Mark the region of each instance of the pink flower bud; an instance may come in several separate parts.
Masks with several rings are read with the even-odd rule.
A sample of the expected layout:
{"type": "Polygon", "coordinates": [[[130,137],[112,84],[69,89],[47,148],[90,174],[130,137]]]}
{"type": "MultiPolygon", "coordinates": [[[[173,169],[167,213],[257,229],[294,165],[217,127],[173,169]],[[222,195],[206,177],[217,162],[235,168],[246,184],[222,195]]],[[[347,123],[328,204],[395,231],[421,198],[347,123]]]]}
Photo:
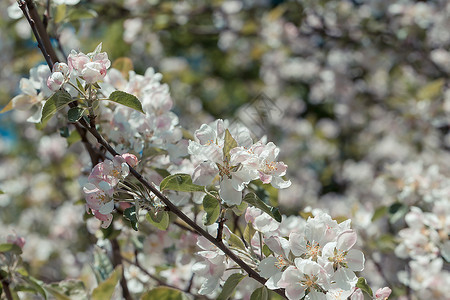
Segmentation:
{"type": "Polygon", "coordinates": [[[47,85],[50,90],[55,91],[59,90],[63,84],[65,79],[63,74],[60,72],[55,72],[51,74],[47,81],[47,85]]]}
{"type": "Polygon", "coordinates": [[[55,73],[56,72],[61,72],[66,78],[69,74],[69,66],[65,63],[58,63],[60,62],[53,64],[53,69],[51,70],[55,73]]]}
{"type": "Polygon", "coordinates": [[[376,299],[387,300],[390,295],[392,291],[389,287],[385,287],[377,290],[375,294],[376,299]]]}
{"type": "Polygon", "coordinates": [[[122,155],[122,159],[123,157],[127,163],[132,167],[134,167],[138,164],[138,160],[136,156],[132,154],[128,153],[126,153],[122,155]]]}
{"type": "Polygon", "coordinates": [[[7,240],[7,242],[11,244],[15,244],[21,248],[22,249],[24,247],[25,243],[25,239],[22,237],[18,236],[14,234],[15,235],[10,234],[12,235],[8,235],[7,240]]]}

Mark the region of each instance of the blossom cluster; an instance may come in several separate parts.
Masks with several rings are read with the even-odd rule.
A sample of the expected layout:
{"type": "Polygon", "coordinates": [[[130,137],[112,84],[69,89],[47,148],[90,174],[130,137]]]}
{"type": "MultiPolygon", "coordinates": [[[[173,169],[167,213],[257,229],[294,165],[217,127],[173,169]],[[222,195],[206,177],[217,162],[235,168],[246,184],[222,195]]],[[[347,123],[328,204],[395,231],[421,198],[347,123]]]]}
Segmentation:
{"type": "Polygon", "coordinates": [[[220,119],[210,124],[203,124],[195,133],[196,141],[189,141],[188,150],[194,160],[198,161],[193,174],[193,182],[203,185],[216,185],[216,176],[219,175],[218,185],[220,186],[219,194],[223,201],[229,205],[239,205],[242,200],[242,191],[250,181],[258,179],[265,184],[271,184],[276,188],[280,189],[289,187],[291,183],[282,178],[286,173],[287,165],[276,160],[280,150],[271,142],[266,144],[261,141],[253,143],[250,132],[246,127],[238,123],[228,129],[228,123],[220,119]]]}
{"type": "Polygon", "coordinates": [[[118,155],[111,160],[106,160],[98,164],[93,168],[91,173],[88,178],[88,182],[84,185],[83,190],[86,201],[86,208],[87,212],[91,212],[96,218],[102,221],[102,227],[106,228],[112,223],[112,216],[111,212],[113,211],[115,202],[113,196],[116,188],[120,181],[124,180],[129,174],[129,166],[134,167],[138,164],[138,159],[132,154],[127,153],[120,156],[118,155]]]}
{"type": "Polygon", "coordinates": [[[67,63],[55,63],[52,70],[52,73],[47,81],[48,88],[55,91],[61,88],[64,84],[70,80],[74,83],[77,77],[78,77],[85,81],[88,85],[102,80],[106,76],[107,70],[111,65],[111,63],[106,52],[101,52],[102,44],[100,43],[93,52],[86,54],[72,50],[67,59],[67,63]]]}

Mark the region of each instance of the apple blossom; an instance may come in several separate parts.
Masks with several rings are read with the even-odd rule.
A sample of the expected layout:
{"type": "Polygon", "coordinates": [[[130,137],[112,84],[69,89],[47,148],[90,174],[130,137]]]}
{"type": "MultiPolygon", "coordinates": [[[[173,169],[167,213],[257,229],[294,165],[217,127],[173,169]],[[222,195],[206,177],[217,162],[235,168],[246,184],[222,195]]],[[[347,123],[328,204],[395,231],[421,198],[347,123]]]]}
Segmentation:
{"type": "Polygon", "coordinates": [[[111,65],[111,63],[106,52],[100,52],[102,45],[101,42],[93,52],[87,54],[87,55],[81,52],[77,53],[74,49],[69,55],[67,59],[70,73],[75,71],[75,75],[79,76],[88,83],[94,83],[102,80],[106,76],[107,70],[111,65]]]}

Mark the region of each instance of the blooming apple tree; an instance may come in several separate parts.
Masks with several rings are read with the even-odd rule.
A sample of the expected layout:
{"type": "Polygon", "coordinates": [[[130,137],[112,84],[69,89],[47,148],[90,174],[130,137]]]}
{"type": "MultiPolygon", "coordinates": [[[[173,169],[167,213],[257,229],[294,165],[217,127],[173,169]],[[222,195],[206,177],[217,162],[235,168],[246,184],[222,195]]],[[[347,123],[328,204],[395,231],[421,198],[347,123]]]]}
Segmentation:
{"type": "MultiPolygon", "coordinates": [[[[29,211],[19,222],[31,232],[53,217],[35,211],[54,198],[71,200],[56,205],[58,225],[47,230],[55,246],[30,233],[16,234],[14,226],[6,226],[8,233],[0,242],[0,295],[9,300],[36,295],[45,299],[293,299],[388,299],[392,293],[402,299],[444,299],[448,295],[449,227],[449,175],[446,163],[448,140],[448,100],[439,98],[446,84],[442,78],[450,57],[444,49],[434,49],[430,55],[412,41],[411,65],[395,65],[405,57],[398,55],[384,67],[372,61],[377,55],[370,46],[355,47],[362,34],[367,45],[373,36],[382,35],[379,44],[402,43],[422,37],[423,30],[430,30],[430,47],[446,44],[432,32],[445,23],[445,13],[433,21],[428,17],[439,5],[413,5],[407,2],[388,4],[389,23],[370,19],[380,8],[357,1],[331,1],[327,4],[304,2],[278,4],[271,8],[239,1],[225,1],[219,5],[194,7],[190,1],[158,6],[145,1],[127,1],[106,5],[100,1],[41,1],[21,0],[4,10],[16,21],[18,34],[32,33],[46,63],[31,67],[28,78],[20,78],[18,93],[0,112],[17,114],[16,124],[32,123],[25,135],[42,134],[38,152],[42,162],[58,175],[51,185],[47,176],[31,176],[32,190],[29,211]],[[217,35],[217,45],[224,54],[225,66],[205,55],[203,59],[233,84],[229,86],[215,75],[205,78],[192,78],[194,71],[186,72],[185,60],[167,61],[161,45],[165,39],[188,43],[193,36],[170,30],[174,26],[187,28],[199,37],[217,35]],[[66,26],[72,22],[80,34],[99,24],[83,20],[103,16],[127,19],[119,25],[124,34],[112,43],[113,31],[99,44],[79,42],[66,26]],[[281,101],[265,99],[234,111],[240,117],[225,119],[215,110],[232,103],[202,102],[192,95],[200,89],[199,97],[220,99],[220,91],[236,98],[258,88],[281,101]],[[64,275],[46,278],[38,274],[57,260],[64,260],[64,275]],[[251,78],[257,73],[258,79],[234,85],[231,67],[251,78]],[[139,58],[139,62],[114,54],[124,46],[139,58]],[[213,18],[213,31],[208,30],[203,14],[213,18]],[[147,8],[152,17],[148,28],[142,14],[147,8]],[[405,106],[406,97],[417,97],[417,105],[405,106]],[[293,133],[295,142],[287,142],[278,137],[293,133]],[[255,118],[261,103],[271,108],[255,118]],[[53,247],[78,249],[52,254],[53,247]],[[175,70],[165,77],[154,69],[175,70]],[[265,128],[261,134],[255,120],[264,121],[265,128]],[[291,15],[302,10],[301,24],[291,15]],[[242,16],[246,14],[260,16],[258,21],[242,16]],[[343,40],[353,47],[339,48],[343,40]],[[261,60],[257,72],[251,66],[261,60]],[[34,253],[38,263],[29,262],[34,253]],[[163,82],[168,77],[172,87],[163,82]],[[385,92],[392,85],[392,95],[385,92]]],[[[24,192],[11,181],[0,186],[4,194],[17,195],[24,192]]],[[[13,165],[10,169],[38,173],[34,164],[13,165]]],[[[190,55],[190,65],[196,66],[195,54],[190,55]]],[[[391,58],[393,50],[387,50],[382,55],[391,58]]]]}

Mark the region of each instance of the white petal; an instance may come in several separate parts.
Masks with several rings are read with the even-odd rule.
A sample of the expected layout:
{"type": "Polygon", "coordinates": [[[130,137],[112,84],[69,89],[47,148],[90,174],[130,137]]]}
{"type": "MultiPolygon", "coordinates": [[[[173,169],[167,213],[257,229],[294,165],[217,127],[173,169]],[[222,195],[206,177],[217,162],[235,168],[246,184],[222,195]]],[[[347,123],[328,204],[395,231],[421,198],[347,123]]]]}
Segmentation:
{"type": "Polygon", "coordinates": [[[224,177],[220,183],[220,189],[219,194],[222,199],[226,204],[231,205],[239,205],[242,201],[242,193],[241,191],[237,191],[233,188],[232,181],[233,180],[224,177]]]}
{"type": "Polygon", "coordinates": [[[99,212],[100,213],[104,215],[110,214],[113,211],[114,207],[114,201],[112,200],[110,201],[104,205],[100,207],[99,212]]]}

